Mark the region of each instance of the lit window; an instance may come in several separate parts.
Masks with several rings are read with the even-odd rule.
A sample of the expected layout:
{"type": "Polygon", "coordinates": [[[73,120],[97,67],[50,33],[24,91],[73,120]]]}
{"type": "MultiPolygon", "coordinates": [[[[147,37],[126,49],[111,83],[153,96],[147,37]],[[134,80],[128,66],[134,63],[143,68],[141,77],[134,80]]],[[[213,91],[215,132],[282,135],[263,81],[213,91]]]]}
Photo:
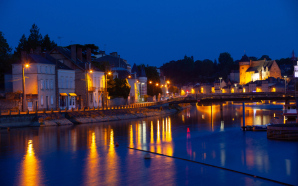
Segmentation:
{"type": "Polygon", "coordinates": [[[41,99],[40,102],[42,106],[43,104],[43,95],[41,95],[41,99]]]}

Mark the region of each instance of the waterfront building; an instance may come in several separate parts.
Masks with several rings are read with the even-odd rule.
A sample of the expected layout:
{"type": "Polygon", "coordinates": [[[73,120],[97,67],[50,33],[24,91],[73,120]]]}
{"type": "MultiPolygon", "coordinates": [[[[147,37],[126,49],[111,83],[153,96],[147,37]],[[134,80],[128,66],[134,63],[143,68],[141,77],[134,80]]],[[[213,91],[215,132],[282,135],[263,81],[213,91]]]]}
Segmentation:
{"type": "Polygon", "coordinates": [[[60,47],[56,47],[51,51],[49,53],[54,59],[60,62],[75,71],[75,93],[77,97],[75,105],[79,108],[88,107],[101,107],[105,103],[107,103],[107,98],[108,96],[105,90],[105,81],[106,81],[104,72],[100,71],[100,70],[93,66],[91,68],[91,49],[87,47],[86,54],[86,58],[83,58],[82,53],[82,48],[76,47],[76,45],[72,45],[70,50],[66,48],[60,47]]]}
{"type": "Polygon", "coordinates": [[[114,73],[113,74],[117,73],[117,78],[124,79],[126,79],[131,73],[131,65],[125,60],[121,58],[120,57],[117,52],[113,52],[109,54],[111,55],[102,55],[99,57],[93,60],[94,63],[97,63],[101,65],[107,65],[109,70],[110,70],[114,73]]]}
{"type": "Polygon", "coordinates": [[[281,73],[281,71],[275,60],[272,60],[268,61],[265,59],[263,60],[253,61],[248,58],[246,54],[241,58],[241,59],[239,63],[240,81],[240,85],[246,84],[252,81],[253,82],[259,80],[265,80],[269,78],[270,77],[278,78],[282,78],[281,73]]]}
{"type": "Polygon", "coordinates": [[[23,77],[22,72],[24,67],[25,89],[24,91],[25,95],[25,99],[23,102],[25,110],[31,111],[37,109],[39,110],[44,109],[56,109],[56,92],[55,69],[55,65],[51,61],[40,55],[31,53],[29,55],[22,51],[22,56],[20,61],[12,65],[12,74],[13,88],[13,92],[23,92],[23,80],[22,82],[23,77]],[[27,65],[23,64],[29,64],[27,65]]]}
{"type": "Polygon", "coordinates": [[[212,91],[215,93],[222,93],[222,88],[226,86],[227,85],[225,81],[223,79],[221,80],[217,80],[214,82],[214,86],[212,87],[214,87],[212,91]]]}

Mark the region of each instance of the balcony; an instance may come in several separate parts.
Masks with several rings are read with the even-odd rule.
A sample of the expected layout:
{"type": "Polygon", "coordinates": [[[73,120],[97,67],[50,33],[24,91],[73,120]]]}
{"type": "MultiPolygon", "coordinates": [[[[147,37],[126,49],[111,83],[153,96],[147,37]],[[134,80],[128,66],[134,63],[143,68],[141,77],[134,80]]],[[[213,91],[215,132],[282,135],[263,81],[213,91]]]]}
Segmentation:
{"type": "Polygon", "coordinates": [[[101,87],[99,89],[98,87],[98,92],[105,92],[107,90],[105,88],[101,87]]]}
{"type": "Polygon", "coordinates": [[[88,87],[88,91],[90,92],[94,92],[96,88],[97,87],[88,87]]]}

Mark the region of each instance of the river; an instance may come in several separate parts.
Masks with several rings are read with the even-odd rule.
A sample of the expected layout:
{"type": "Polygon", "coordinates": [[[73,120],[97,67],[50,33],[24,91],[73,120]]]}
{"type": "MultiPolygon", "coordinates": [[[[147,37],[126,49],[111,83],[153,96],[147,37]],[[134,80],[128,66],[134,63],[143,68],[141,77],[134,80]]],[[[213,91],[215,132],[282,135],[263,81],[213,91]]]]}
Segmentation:
{"type": "MultiPolygon", "coordinates": [[[[240,131],[243,120],[242,104],[224,104],[221,109],[220,105],[206,106],[194,106],[178,113],[173,115],[132,120],[70,126],[50,127],[14,128],[9,131],[0,129],[0,185],[149,185],[280,185],[273,180],[289,184],[298,185],[298,142],[268,140],[265,132],[240,131]],[[151,159],[144,159],[145,152],[127,148],[129,147],[160,153],[168,156],[151,154],[151,159]],[[272,180],[267,180],[251,176],[247,174],[263,177],[272,180]],[[239,173],[219,168],[221,167],[241,172],[239,173]],[[207,163],[206,166],[195,162],[207,163]],[[182,159],[193,160],[188,161],[182,159]]],[[[274,104],[246,104],[245,124],[268,124],[270,119],[282,113],[282,105],[274,104]]]]}

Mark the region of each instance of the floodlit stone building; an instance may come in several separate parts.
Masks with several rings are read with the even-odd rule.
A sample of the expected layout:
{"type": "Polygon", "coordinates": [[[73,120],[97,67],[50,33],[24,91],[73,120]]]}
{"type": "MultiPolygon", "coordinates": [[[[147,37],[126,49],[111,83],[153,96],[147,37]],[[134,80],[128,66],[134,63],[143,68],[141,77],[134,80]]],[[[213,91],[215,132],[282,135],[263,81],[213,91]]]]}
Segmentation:
{"type": "Polygon", "coordinates": [[[259,80],[265,80],[269,78],[270,77],[278,78],[282,78],[281,73],[281,71],[275,60],[273,60],[267,61],[266,59],[257,61],[253,61],[248,58],[247,55],[243,55],[239,63],[240,83],[242,85],[246,84],[252,81],[253,82],[259,80]]]}

